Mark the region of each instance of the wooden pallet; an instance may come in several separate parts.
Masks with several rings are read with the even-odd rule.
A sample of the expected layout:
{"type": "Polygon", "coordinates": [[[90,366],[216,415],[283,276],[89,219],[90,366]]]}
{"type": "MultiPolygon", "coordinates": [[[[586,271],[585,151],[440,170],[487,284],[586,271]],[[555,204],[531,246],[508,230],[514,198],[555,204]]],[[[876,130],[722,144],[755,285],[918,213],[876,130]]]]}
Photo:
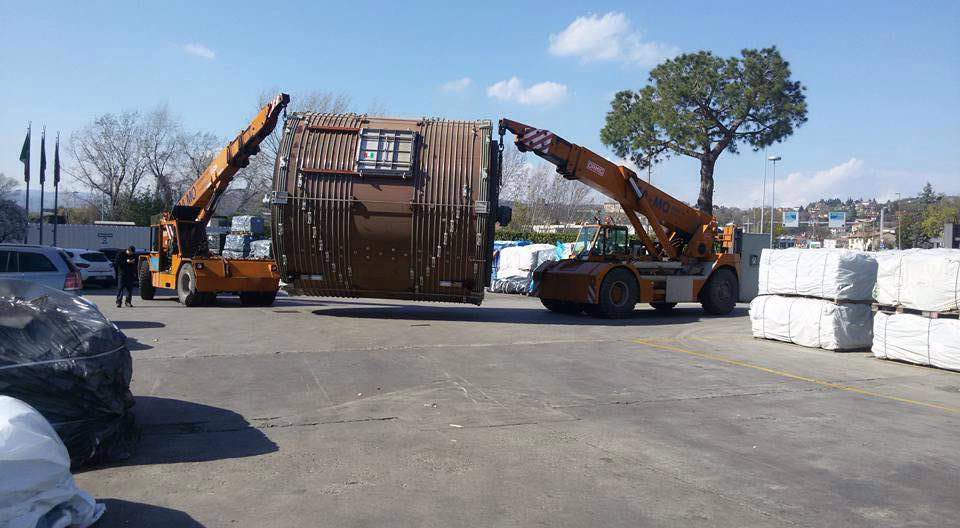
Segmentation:
{"type": "Polygon", "coordinates": [[[960,319],[960,312],[956,311],[939,312],[919,310],[908,308],[898,305],[894,306],[888,305],[882,305],[874,302],[871,306],[873,312],[881,312],[889,314],[899,313],[904,313],[916,315],[932,319],[960,319]]]}

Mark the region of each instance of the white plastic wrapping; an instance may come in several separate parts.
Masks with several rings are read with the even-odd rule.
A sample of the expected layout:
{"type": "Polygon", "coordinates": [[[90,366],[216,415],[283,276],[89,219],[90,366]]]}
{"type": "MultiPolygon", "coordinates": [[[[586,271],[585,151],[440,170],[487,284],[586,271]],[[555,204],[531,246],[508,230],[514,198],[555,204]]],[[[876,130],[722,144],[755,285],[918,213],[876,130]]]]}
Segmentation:
{"type": "Polygon", "coordinates": [[[877,312],[874,319],[874,337],[872,349],[874,356],[883,359],[892,359],[953,370],[960,371],[960,320],[941,318],[935,319],[907,313],[890,314],[877,312]]]}
{"type": "Polygon", "coordinates": [[[878,257],[877,292],[877,302],[883,305],[901,305],[905,307],[918,310],[940,312],[960,309],[960,249],[942,249],[893,251],[880,253],[878,257]]]}
{"type": "Polygon", "coordinates": [[[759,295],[795,295],[834,300],[867,301],[872,299],[877,273],[877,264],[872,254],[842,249],[802,249],[793,248],[782,250],[762,250],[759,272],[759,295]]]}
{"type": "Polygon", "coordinates": [[[542,262],[556,260],[556,246],[549,244],[532,244],[523,246],[506,247],[500,250],[498,266],[496,279],[507,279],[530,278],[531,274],[542,262]]]}
{"type": "Polygon", "coordinates": [[[70,459],[63,443],[45,418],[31,406],[14,398],[0,395],[0,526],[7,528],[34,528],[38,526],[61,528],[86,528],[98,520],[105,510],[104,506],[96,503],[90,495],[78,489],[70,471],[70,459]]]}
{"type": "Polygon", "coordinates": [[[843,350],[864,349],[870,347],[872,340],[871,308],[868,304],[835,303],[828,300],[799,297],[788,297],[773,295],[755,297],[750,306],[750,316],[753,336],[789,342],[808,347],[823,348],[829,350],[843,350]]]}

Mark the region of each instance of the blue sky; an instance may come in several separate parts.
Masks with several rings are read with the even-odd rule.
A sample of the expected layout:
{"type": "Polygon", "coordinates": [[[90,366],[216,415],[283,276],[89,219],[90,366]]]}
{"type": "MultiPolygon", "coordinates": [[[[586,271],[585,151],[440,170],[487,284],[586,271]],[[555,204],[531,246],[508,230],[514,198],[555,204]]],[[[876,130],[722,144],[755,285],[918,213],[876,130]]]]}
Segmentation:
{"type": "MultiPolygon", "coordinates": [[[[252,117],[258,94],[277,86],[293,95],[315,89],[348,93],[359,111],[378,106],[392,115],[482,119],[510,117],[554,132],[606,154],[598,138],[613,92],[644,86],[651,64],[669,54],[706,49],[727,57],[743,48],[777,45],[793,67],[794,77],[808,86],[809,122],[783,144],[770,149],[784,158],[778,166],[777,204],[786,206],[829,195],[885,198],[916,193],[928,179],[939,191],[960,192],[960,2],[799,2],[774,8],[774,2],[505,2],[497,4],[442,2],[29,2],[0,0],[0,171],[15,177],[22,174],[18,156],[27,121],[67,134],[102,113],[167,105],[190,128],[231,136],[252,117]]],[[[721,156],[716,169],[716,203],[744,206],[759,203],[763,153],[721,156]]],[[[699,182],[697,162],[677,158],[655,168],[653,183],[683,199],[695,200],[699,182]]]]}

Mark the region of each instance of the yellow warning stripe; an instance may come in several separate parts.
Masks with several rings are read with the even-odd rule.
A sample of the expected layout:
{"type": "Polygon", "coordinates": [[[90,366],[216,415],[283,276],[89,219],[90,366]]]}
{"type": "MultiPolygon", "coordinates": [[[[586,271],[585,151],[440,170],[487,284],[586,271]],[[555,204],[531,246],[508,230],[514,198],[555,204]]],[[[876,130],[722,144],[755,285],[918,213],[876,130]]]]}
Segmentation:
{"type": "Polygon", "coordinates": [[[655,348],[677,352],[693,356],[761,371],[787,378],[803,381],[835,389],[888,400],[942,410],[953,413],[960,413],[960,408],[882,394],[859,388],[808,377],[745,362],[710,353],[695,351],[664,343],[638,339],[634,339],[635,343],[655,348]]]}

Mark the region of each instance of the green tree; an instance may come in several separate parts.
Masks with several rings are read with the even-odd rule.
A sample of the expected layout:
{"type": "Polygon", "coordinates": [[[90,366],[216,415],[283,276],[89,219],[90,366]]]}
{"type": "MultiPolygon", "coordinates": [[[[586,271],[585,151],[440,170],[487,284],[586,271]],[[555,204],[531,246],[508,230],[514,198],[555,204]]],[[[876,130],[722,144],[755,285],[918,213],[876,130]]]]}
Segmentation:
{"type": "Polygon", "coordinates": [[[165,209],[165,203],[163,197],[155,193],[149,192],[143,192],[131,196],[123,197],[114,212],[114,219],[122,221],[132,221],[141,226],[149,226],[151,217],[154,215],[162,213],[165,209]]]}
{"type": "Polygon", "coordinates": [[[648,85],[638,91],[626,90],[615,94],[600,139],[619,156],[630,159],[643,169],[672,155],[688,156],[700,160],[701,187],[697,205],[700,210],[712,214],[715,163],[726,149],[735,154],[743,144],[756,151],[785,139],[808,119],[804,85],[791,79],[790,67],[776,47],[742,50],[740,57],[721,58],[706,51],[681,55],[657,66],[650,73],[648,85]]]}
{"type": "Polygon", "coordinates": [[[925,204],[932,204],[938,202],[944,195],[935,192],[930,182],[927,182],[918,196],[919,201],[925,204]]]}
{"type": "Polygon", "coordinates": [[[23,208],[11,200],[0,198],[0,243],[23,241],[27,217],[23,208]]]}
{"type": "Polygon", "coordinates": [[[956,222],[958,217],[958,208],[944,203],[935,203],[927,206],[925,213],[919,227],[920,232],[928,240],[942,235],[945,223],[952,222],[956,222]]]}

